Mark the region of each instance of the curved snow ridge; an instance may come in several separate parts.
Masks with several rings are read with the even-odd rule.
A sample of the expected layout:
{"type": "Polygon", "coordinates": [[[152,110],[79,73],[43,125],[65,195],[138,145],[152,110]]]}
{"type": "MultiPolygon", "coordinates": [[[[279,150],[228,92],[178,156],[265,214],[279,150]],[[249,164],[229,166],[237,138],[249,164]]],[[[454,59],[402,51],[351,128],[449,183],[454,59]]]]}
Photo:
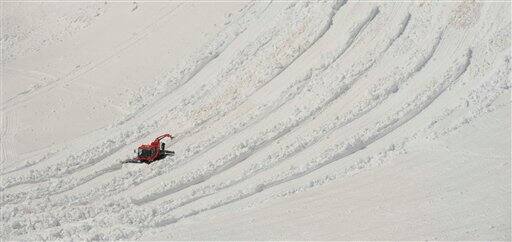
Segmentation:
{"type": "MultiPolygon", "coordinates": [[[[248,14],[249,10],[255,5],[253,3],[240,10],[242,16],[238,17],[235,21],[230,20],[225,24],[228,24],[222,31],[215,36],[213,41],[204,46],[189,58],[187,60],[183,61],[180,68],[174,68],[172,72],[172,79],[179,79],[174,82],[184,79],[187,81],[179,83],[185,84],[191,78],[187,78],[190,73],[189,68],[196,66],[197,63],[203,63],[203,60],[211,58],[209,56],[216,52],[215,56],[218,56],[223,50],[227,48],[227,44],[232,43],[234,39],[246,29],[246,25],[255,19],[255,12],[248,14]],[[241,28],[243,30],[237,30],[241,28]],[[179,73],[182,76],[178,76],[179,73]]],[[[108,128],[114,128],[133,118],[135,116],[130,114],[125,117],[125,121],[121,121],[114,125],[112,125],[108,128]]],[[[168,92],[161,95],[145,95],[150,97],[156,96],[162,98],[166,95],[170,95],[170,88],[167,88],[168,92]]],[[[144,111],[148,109],[146,104],[140,104],[147,107],[138,111],[144,111]]],[[[157,18],[157,21],[168,15],[168,11],[164,16],[157,18]]],[[[32,164],[30,166],[37,164],[38,162],[27,161],[32,164]]],[[[50,156],[48,154],[43,156],[43,160],[50,156]]],[[[144,28],[144,33],[146,28],[150,28],[154,23],[144,28]]],[[[175,90],[177,84],[173,82],[174,88],[175,90]]],[[[77,144],[77,146],[83,147],[83,144],[77,144]]],[[[196,67],[198,73],[201,68],[196,67]]],[[[165,88],[159,87],[158,90],[162,90],[165,88]]],[[[100,143],[104,141],[96,141],[100,143]]],[[[132,112],[137,114],[137,111],[132,112]]],[[[166,79],[171,77],[165,77],[166,79]]]]}
{"type": "Polygon", "coordinates": [[[215,116],[222,116],[235,108],[264,86],[278,76],[300,57],[304,53],[325,33],[323,29],[318,30],[317,25],[326,25],[330,17],[316,18],[311,18],[314,14],[304,14],[304,12],[327,11],[323,8],[315,9],[313,7],[301,4],[297,5],[286,10],[291,12],[281,14],[275,21],[287,26],[288,31],[282,32],[280,28],[272,27],[259,32],[257,37],[241,50],[236,52],[226,64],[226,67],[221,69],[214,79],[213,85],[217,88],[211,89],[212,85],[201,86],[200,91],[182,100],[182,107],[189,107],[189,110],[169,110],[166,115],[168,117],[175,116],[179,126],[181,122],[189,123],[189,116],[193,115],[195,121],[193,125],[200,125],[215,116]],[[306,24],[300,27],[292,25],[294,20],[295,22],[298,15],[306,24]],[[309,32],[306,38],[293,38],[297,35],[303,31],[309,32]],[[263,60],[276,60],[275,64],[263,60]],[[285,49],[283,44],[292,44],[285,49]],[[282,51],[275,53],[278,49],[282,51]],[[272,58],[267,58],[272,54],[272,58]]]}
{"type": "Polygon", "coordinates": [[[507,81],[507,77],[510,76],[511,69],[510,62],[511,56],[509,47],[506,50],[498,54],[493,61],[495,61],[494,67],[485,75],[480,77],[476,77],[472,88],[459,91],[464,98],[462,98],[441,113],[433,117],[432,121],[423,129],[418,131],[418,133],[428,133],[425,138],[435,140],[441,137],[449,134],[467,124],[484,113],[496,110],[499,106],[492,105],[498,97],[510,90],[511,84],[507,81]],[[469,109],[468,113],[460,117],[454,118],[455,113],[462,109],[469,109]],[[452,119],[448,125],[442,126],[440,125],[450,118],[452,119]]]}
{"type": "MultiPolygon", "coordinates": [[[[276,113],[281,116],[296,117],[296,119],[289,119],[284,122],[280,122],[268,128],[263,128],[257,127],[258,130],[264,130],[264,132],[257,133],[253,136],[247,134],[246,137],[252,137],[245,140],[231,148],[232,152],[207,165],[206,170],[201,170],[193,171],[182,177],[185,179],[183,183],[187,186],[201,182],[210,174],[218,173],[231,167],[244,160],[254,152],[269,144],[269,142],[282,136],[302,123],[306,119],[321,111],[323,107],[327,105],[349,89],[353,82],[349,82],[336,89],[333,83],[324,83],[324,85],[319,85],[327,91],[336,90],[333,94],[326,95],[331,97],[327,99],[323,99],[324,94],[314,94],[311,92],[306,92],[300,96],[300,100],[295,99],[291,101],[297,103],[303,100],[310,100],[318,103],[311,106],[304,107],[300,104],[295,104],[293,107],[283,106],[282,111],[276,113]],[[293,110],[294,113],[290,115],[286,114],[291,112],[288,110],[293,110]]],[[[176,185],[177,188],[169,189],[165,194],[173,193],[171,192],[182,189],[183,185],[176,185]]],[[[138,204],[149,201],[155,198],[147,199],[139,199],[135,198],[134,202],[138,204]]],[[[365,72],[360,72],[360,76],[346,78],[350,80],[356,80],[365,72]]],[[[174,187],[174,185],[169,186],[174,187]]]]}
{"type": "MultiPolygon", "coordinates": [[[[451,73],[444,75],[452,77],[453,75],[453,80],[448,80],[451,78],[446,77],[444,84],[449,83],[448,85],[441,85],[437,85],[437,87],[442,87],[438,90],[435,88],[428,88],[431,92],[429,98],[429,95],[424,95],[426,92],[421,93],[414,98],[413,103],[420,105],[428,106],[440,93],[450,85],[462,75],[469,64],[469,60],[471,55],[470,52],[466,56],[468,57],[466,62],[461,64],[458,68],[452,68],[448,71],[452,73],[455,69],[459,73],[451,74],[451,73]],[[415,102],[420,97],[425,98],[424,102],[419,103],[415,102]],[[439,90],[441,92],[435,92],[439,90]]],[[[174,217],[163,219],[165,221],[156,222],[156,226],[164,225],[170,223],[177,221],[178,219],[174,217]]],[[[355,152],[354,149],[362,142],[358,141],[359,142],[353,142],[357,144],[350,144],[343,148],[344,151],[347,150],[350,152],[355,152]]],[[[406,104],[405,107],[413,107],[412,111],[417,110],[416,114],[420,112],[424,108],[413,108],[418,106],[411,105],[410,106],[406,104]]],[[[255,191],[262,191],[265,187],[260,184],[255,191]]],[[[194,215],[198,213],[198,209],[194,209],[189,215],[194,215]]],[[[248,194],[243,195],[239,198],[245,198],[251,195],[248,194]]],[[[411,115],[411,117],[406,118],[404,123],[415,115],[411,115]]],[[[213,207],[221,206],[217,202],[213,207]]],[[[239,194],[240,190],[235,189],[236,193],[239,194]]],[[[398,114],[403,113],[403,110],[399,110],[398,114]]],[[[394,123],[395,118],[391,119],[394,123]]],[[[398,128],[401,124],[397,125],[398,128]]],[[[280,184],[279,182],[275,184],[280,184]]]]}
{"type": "Polygon", "coordinates": [[[109,139],[102,143],[96,147],[91,148],[74,155],[70,155],[65,161],[57,164],[45,167],[45,169],[31,169],[29,173],[21,176],[9,176],[2,178],[4,179],[0,191],[3,191],[8,188],[24,184],[42,182],[54,177],[61,177],[89,166],[102,160],[107,157],[112,153],[122,148],[122,147],[127,144],[121,141],[130,135],[126,133],[116,139],[109,139]]]}
{"type": "Polygon", "coordinates": [[[468,51],[463,61],[454,68],[450,68],[449,72],[445,74],[442,83],[431,82],[427,89],[415,96],[413,100],[405,105],[394,113],[383,120],[379,120],[375,125],[368,129],[346,141],[333,145],[327,150],[313,160],[300,165],[296,162],[289,167],[284,167],[281,172],[272,171],[272,175],[257,184],[250,184],[246,190],[234,189],[236,191],[224,196],[224,197],[200,208],[195,207],[192,210],[176,216],[172,214],[162,214],[163,218],[159,221],[155,222],[155,226],[162,226],[176,222],[180,219],[186,217],[227,204],[246,198],[269,188],[297,178],[303,176],[324,166],[336,160],[338,160],[360,150],[398,128],[406,122],[414,117],[429,105],[462,75],[470,64],[471,56],[471,50],[468,51]]]}
{"type": "MultiPolygon", "coordinates": [[[[270,146],[267,150],[259,149],[254,152],[253,157],[257,153],[261,153],[256,161],[253,159],[247,162],[243,169],[241,168],[231,174],[223,174],[223,177],[228,177],[227,181],[221,181],[217,184],[210,184],[195,188],[185,196],[193,201],[201,197],[212,194],[221,189],[230,187],[242,181],[250,178],[274,166],[285,159],[294,156],[305,149],[319,142],[321,138],[329,136],[334,130],[356,120],[371,110],[397,91],[404,82],[410,78],[411,74],[420,70],[413,68],[410,73],[404,74],[405,78],[393,76],[381,78],[384,80],[399,80],[391,83],[387,87],[383,86],[378,90],[385,94],[375,93],[370,93],[361,100],[359,104],[354,106],[359,108],[355,108],[343,114],[336,111],[331,112],[331,117],[321,117],[326,115],[319,114],[319,120],[332,120],[323,123],[319,126],[307,127],[309,128],[301,127],[302,130],[294,130],[293,136],[287,136],[277,139],[280,145],[276,147],[270,146]]],[[[426,64],[425,59],[430,59],[438,44],[437,40],[431,50],[427,52],[426,57],[419,60],[420,66],[426,64]]],[[[332,109],[337,106],[330,104],[323,107],[332,109]]],[[[180,201],[179,207],[190,202],[186,202],[180,201]]],[[[169,202],[178,202],[175,198],[169,202]]],[[[174,205],[172,209],[177,208],[174,205]]]]}
{"type": "MultiPolygon", "coordinates": [[[[111,141],[108,141],[108,144],[111,144],[112,142],[111,141]]],[[[106,145],[101,145],[102,146],[105,147],[106,145]]],[[[86,153],[89,153],[89,151],[86,151],[86,153]]],[[[88,154],[91,155],[91,154],[88,154]]],[[[68,166],[68,167],[70,167],[68,166]]],[[[108,145],[107,145],[108,146],[108,145]]],[[[101,157],[101,156],[100,156],[101,157]]]]}
{"type": "MultiPolygon", "coordinates": [[[[45,171],[34,170],[34,175],[29,178],[28,177],[22,178],[19,177],[15,178],[10,177],[6,179],[5,188],[26,183],[32,183],[45,181],[48,177],[59,176],[59,174],[53,174],[47,171],[52,170],[58,170],[70,168],[77,168],[64,171],[70,174],[83,168],[81,167],[87,167],[101,161],[111,153],[113,153],[134,140],[140,139],[148,134],[149,130],[157,126],[156,122],[147,122],[147,120],[145,125],[142,124],[137,127],[137,130],[125,130],[120,133],[121,138],[115,140],[113,139],[108,139],[102,142],[98,145],[89,149],[92,151],[84,151],[82,155],[71,155],[65,159],[67,159],[67,163],[58,163],[50,167],[47,167],[45,171]],[[87,164],[86,166],[76,167],[76,165],[70,165],[69,162],[72,162],[76,164],[87,164]],[[90,159],[91,162],[85,162],[79,157],[84,157],[84,156],[90,159]],[[94,152],[100,153],[94,156],[94,152]],[[146,133],[142,131],[146,129],[146,133]],[[111,147],[106,149],[105,147],[111,147]]],[[[193,65],[189,63],[191,61],[185,61],[187,67],[194,66],[199,66],[193,69],[198,71],[196,72],[185,69],[180,69],[179,73],[182,75],[180,79],[184,79],[186,83],[201,70],[212,60],[216,58],[228,46],[224,43],[232,43],[242,31],[237,31],[229,30],[228,32],[236,32],[232,37],[228,34],[220,33],[227,36],[219,39],[219,41],[211,42],[209,46],[204,50],[200,52],[199,57],[193,57],[190,60],[195,61],[199,58],[199,65],[193,65]],[[226,38],[232,38],[231,41],[227,41],[226,38]],[[206,57],[200,55],[206,53],[206,57]]],[[[239,28],[240,28],[240,24],[231,24],[239,28]]],[[[125,122],[121,122],[115,126],[120,126],[125,122]]],[[[131,120],[130,115],[126,120],[131,120]]],[[[140,112],[137,116],[141,116],[140,112]]]]}
{"type": "MultiPolygon", "coordinates": [[[[94,152],[106,149],[103,147],[115,146],[98,155],[92,155],[88,152],[84,152],[84,156],[91,156],[90,162],[85,162],[77,161],[73,155],[67,158],[75,163],[83,164],[87,167],[100,161],[107,156],[105,154],[113,153],[125,145],[127,142],[123,142],[125,139],[131,141],[148,134],[149,130],[159,126],[158,123],[162,123],[166,118],[151,122],[145,121],[146,125],[138,125],[138,132],[130,131],[124,131],[122,139],[114,140],[108,140],[97,147],[90,149],[94,152]],[[135,134],[137,137],[131,137],[135,134]],[[146,129],[146,132],[141,131],[146,129]]],[[[281,58],[281,61],[289,61],[282,64],[282,68],[274,70],[273,72],[263,73],[263,78],[268,81],[271,81],[274,77],[278,75],[289,65],[294,61],[305,51],[319,39],[324,33],[314,28],[317,25],[313,23],[309,25],[312,31],[317,30],[311,37],[304,39],[295,39],[300,42],[295,42],[295,48],[283,48],[292,52],[284,52],[283,55],[284,59],[278,55],[276,58],[281,58]]],[[[53,166],[46,168],[46,171],[36,171],[35,175],[30,177],[18,178],[9,177],[4,187],[9,187],[25,183],[32,183],[45,180],[45,177],[59,176],[59,174],[53,174],[48,170],[57,170],[70,168],[74,168],[76,166],[69,164],[57,164],[53,166]],[[35,177],[42,177],[40,178],[33,178],[35,177]]],[[[199,88],[199,92],[191,96],[192,100],[182,100],[184,103],[183,107],[191,106],[190,104],[197,102],[201,96],[201,98],[205,98],[204,93],[212,89],[208,87],[199,88]]],[[[262,36],[270,36],[277,41],[276,44],[286,43],[286,38],[291,33],[281,32],[283,35],[274,30],[269,31],[262,36]],[[281,35],[285,39],[278,39],[281,35]],[[277,37],[274,36],[278,33],[277,37]]],[[[302,7],[297,9],[293,8],[289,9],[291,13],[282,15],[289,21],[294,20],[285,16],[296,16],[292,13],[302,13],[304,11],[308,11],[312,6],[296,5],[302,7]]],[[[183,117],[183,115],[175,109],[170,109],[165,116],[172,117],[179,119],[183,117]]],[[[235,72],[233,71],[237,69],[227,69],[225,74],[221,74],[219,79],[230,79],[229,73],[235,72]]],[[[77,170],[81,170],[80,165],[74,169],[67,170],[66,173],[71,173],[77,170]]],[[[246,56],[257,54],[253,52],[254,53],[241,53],[242,56],[246,56]]],[[[256,43],[256,46],[266,46],[265,40],[263,43],[256,43]]],[[[228,103],[224,105],[236,106],[239,103],[228,103]]],[[[242,99],[245,98],[253,92],[251,92],[245,96],[237,97],[242,99]]],[[[331,18],[337,9],[335,9],[327,19],[331,18]]],[[[335,3],[334,8],[338,8],[342,5],[335,3]]],[[[230,75],[238,80],[239,74],[234,76],[230,75]]],[[[216,84],[210,81],[209,86],[215,85],[216,84]]],[[[272,49],[276,48],[278,46],[268,46],[272,49]]],[[[268,62],[259,62],[267,66],[268,62]]],[[[330,20],[327,20],[325,24],[329,25],[330,20]]],[[[266,59],[266,55],[262,55],[262,59],[266,59]]],[[[294,27],[293,22],[289,22],[292,27],[294,27]]],[[[240,56],[234,60],[241,60],[240,56]]],[[[236,64],[235,68],[242,64],[236,64]]],[[[319,5],[314,5],[315,7],[319,7],[319,5]]],[[[245,87],[250,85],[241,85],[245,87]]],[[[308,16],[315,16],[313,15],[305,15],[308,16]]],[[[321,11],[324,8],[320,8],[321,11]]],[[[278,18],[276,21],[281,19],[278,18]]],[[[212,109],[207,110],[212,111],[212,109]]]]}
{"type": "MultiPolygon", "coordinates": [[[[178,77],[175,74],[173,79],[184,80],[182,84],[193,78],[188,76],[193,76],[188,68],[194,67],[194,70],[200,71],[208,63],[201,65],[197,65],[206,62],[203,60],[212,60],[220,54],[223,50],[227,48],[227,43],[231,43],[240,33],[244,32],[235,29],[239,28],[243,28],[242,22],[251,22],[247,20],[240,21],[242,20],[234,22],[229,25],[221,32],[217,34],[218,36],[206,46],[202,47],[202,49],[197,51],[196,53],[181,64],[182,68],[175,68],[173,73],[178,73],[182,75],[178,77]]],[[[122,125],[126,121],[131,119],[135,115],[128,115],[125,120],[118,123],[110,128],[115,127],[122,125]]],[[[242,11],[243,17],[250,18],[246,14],[250,7],[242,11]]],[[[101,142],[111,142],[108,139],[101,142]]],[[[103,143],[97,146],[100,147],[104,144],[103,143]]],[[[147,110],[147,108],[142,110],[142,111],[147,110]]],[[[192,71],[193,74],[197,72],[192,71]]],[[[175,85],[174,88],[178,88],[175,85]]],[[[142,127],[137,127],[140,129],[142,127]]],[[[165,94],[169,95],[170,93],[165,94]]],[[[98,147],[92,148],[94,149],[98,147]]]]}
{"type": "Polygon", "coordinates": [[[312,188],[371,167],[379,166],[389,158],[403,154],[412,143],[438,139],[503,106],[503,101],[510,89],[510,43],[509,22],[495,23],[484,16],[500,16],[498,6],[482,4],[480,19],[467,19],[463,16],[451,16],[458,5],[451,7],[379,3],[324,2],[324,3],[249,4],[225,30],[226,36],[213,36],[218,41],[204,48],[161,77],[162,90],[153,97],[160,103],[147,99],[144,108],[145,118],[134,117],[73,141],[66,148],[27,167],[2,174],[1,190],[2,220],[0,237],[14,239],[72,239],[89,240],[136,239],[147,233],[172,230],[174,224],[193,216],[208,216],[207,211],[242,208],[312,188]],[[146,165],[119,164],[131,147],[170,127],[179,137],[167,144],[177,155],[146,165]]]}
{"type": "Polygon", "coordinates": [[[374,13],[376,12],[374,11],[373,11],[374,13]]]}
{"type": "Polygon", "coordinates": [[[147,90],[143,93],[139,93],[137,98],[128,103],[138,106],[133,113],[117,123],[116,125],[121,125],[138,116],[142,113],[146,112],[148,106],[153,106],[167,96],[171,95],[184,85],[193,79],[199,73],[224,52],[240,35],[244,33],[248,25],[259,18],[256,10],[250,11],[257,5],[253,2],[240,11],[242,15],[233,21],[228,21],[226,27],[218,33],[212,40],[198,50],[167,73],[158,78],[166,80],[164,84],[153,89],[147,90]],[[153,96],[157,98],[148,100],[142,98],[148,96],[153,96]]]}
{"type": "MultiPolygon", "coordinates": [[[[294,93],[293,96],[289,97],[283,104],[278,106],[265,114],[268,114],[266,115],[278,113],[279,110],[285,110],[289,107],[282,105],[288,105],[290,100],[291,100],[297,103],[297,100],[303,100],[306,92],[302,91],[305,90],[301,87],[302,88],[294,90],[299,91],[301,95],[296,95],[299,93],[294,93]]],[[[220,143],[216,142],[216,141],[223,137],[227,137],[221,133],[221,137],[217,138],[208,138],[208,143],[200,143],[200,145],[189,144],[184,145],[189,148],[184,151],[187,152],[194,149],[189,146],[191,145],[195,145],[191,147],[207,147],[206,151],[210,150],[212,147],[216,147],[220,143]]],[[[315,76],[321,76],[326,69],[331,67],[329,65],[321,67],[317,68],[313,68],[316,70],[315,76]]],[[[313,69],[312,67],[307,75],[308,76],[303,77],[302,81],[313,79],[311,75],[313,69]]],[[[243,130],[252,129],[256,122],[250,125],[243,125],[243,130]]],[[[239,131],[231,129],[232,130],[227,130],[228,134],[227,135],[236,133],[239,131]]],[[[268,120],[267,116],[260,116],[262,117],[255,121],[260,122],[267,118],[268,120]]],[[[184,157],[179,157],[183,160],[190,160],[189,156],[185,155],[184,157]]],[[[194,150],[192,154],[192,159],[198,152],[198,150],[194,150]]],[[[182,163],[178,160],[174,160],[173,165],[182,163]]],[[[165,173],[168,171],[159,169],[159,173],[165,173]]],[[[351,45],[353,41],[347,41],[347,46],[351,45]]],[[[344,48],[339,52],[344,53],[347,48],[344,48]]],[[[358,36],[359,31],[353,34],[358,36]]],[[[372,11],[372,16],[376,11],[372,11]]],[[[348,38],[353,40],[353,37],[348,38]]],[[[199,153],[204,155],[204,152],[199,153]]],[[[369,20],[364,21],[370,21],[371,19],[370,17],[369,20]]],[[[338,55],[338,57],[340,56],[342,55],[338,55]]],[[[229,127],[234,125],[230,125],[229,127]]],[[[176,144],[179,146],[180,144],[176,144]]],[[[333,60],[334,61],[337,59],[333,60]]],[[[241,123],[244,124],[246,123],[241,123]]],[[[236,128],[236,123],[235,126],[236,128]]]]}
{"type": "MultiPolygon", "coordinates": [[[[284,93],[287,94],[279,94],[280,98],[276,101],[270,100],[264,100],[267,102],[260,105],[252,110],[248,109],[243,111],[255,112],[248,114],[246,113],[242,116],[237,118],[242,118],[248,121],[242,121],[242,123],[236,125],[242,126],[246,126],[248,122],[258,116],[265,116],[258,113],[263,109],[269,106],[279,106],[289,100],[299,92],[305,83],[311,79],[311,75],[314,68],[310,68],[306,75],[294,80],[295,83],[291,84],[284,93]],[[288,96],[283,101],[282,95],[288,96]]],[[[241,109],[241,106],[245,105],[247,106],[250,100],[246,99],[240,104],[235,106],[229,107],[229,110],[224,110],[223,114],[213,116],[201,121],[197,121],[196,127],[197,127],[181,135],[187,137],[192,134],[197,133],[199,130],[204,131],[213,127],[205,123],[208,122],[215,124],[220,124],[225,126],[225,123],[221,122],[227,115],[232,114],[235,109],[241,109]]],[[[335,14],[343,4],[342,2],[335,4],[329,18],[329,24],[326,24],[324,29],[320,31],[320,35],[316,39],[311,45],[312,46],[328,32],[332,24],[332,20],[335,14]]],[[[264,88],[268,86],[270,81],[256,89],[255,94],[264,88]]],[[[277,73],[272,80],[279,77],[281,73],[277,73]]],[[[269,39],[264,41],[266,46],[271,39],[269,39]]],[[[301,55],[308,52],[308,50],[301,52],[301,55]]],[[[195,144],[189,144],[191,145],[202,146],[202,144],[199,145],[195,144]]],[[[285,67],[281,72],[286,71],[285,67]]],[[[190,149],[186,149],[187,153],[190,149]]],[[[258,49],[262,48],[261,45],[258,49]]],[[[299,55],[296,59],[300,57],[299,55]]]]}
{"type": "MultiPolygon", "coordinates": [[[[257,148],[255,149],[251,149],[251,153],[247,155],[244,155],[239,158],[237,162],[231,163],[234,165],[238,164],[241,160],[245,160],[249,156],[259,151],[262,148],[257,148]]],[[[323,107],[323,109],[331,104],[333,100],[337,99],[342,92],[337,94],[339,95],[335,95],[329,100],[324,104],[317,105],[317,107],[323,107]]],[[[354,71],[359,75],[353,79],[356,80],[365,72],[361,71],[354,71]]],[[[288,132],[294,128],[291,126],[285,130],[283,134],[276,137],[280,137],[288,132]]],[[[307,92],[300,96],[302,100],[307,99],[308,94],[307,92]]],[[[316,85],[324,87],[328,87],[325,89],[329,89],[328,84],[324,83],[321,83],[316,85]]],[[[370,63],[368,67],[362,67],[362,70],[368,70],[369,66],[373,65],[375,59],[370,63]]],[[[390,42],[384,49],[387,50],[394,41],[394,38],[390,42]]],[[[201,182],[204,181],[204,176],[200,175],[198,176],[202,177],[197,181],[201,182]]],[[[229,169],[232,165],[223,168],[222,171],[225,170],[229,169]]],[[[268,142],[262,145],[264,147],[268,146],[270,143],[268,142]]],[[[254,135],[245,135],[248,137],[257,137],[254,135]]],[[[301,114],[294,114],[294,116],[301,117],[301,114]]],[[[136,204],[141,202],[137,199],[135,199],[136,204]]],[[[403,31],[403,24],[399,31],[399,32],[403,31]]],[[[169,194],[175,191],[165,192],[165,194],[169,194]]],[[[372,15],[376,12],[375,9],[372,11],[372,15]]],[[[285,109],[294,109],[289,107],[285,107],[285,109]]],[[[216,171],[218,172],[213,172],[216,174],[220,173],[221,171],[216,171]]],[[[190,177],[189,175],[185,175],[186,179],[190,177]]],[[[261,161],[263,165],[266,161],[261,161]]],[[[197,170],[192,173],[197,174],[197,170]]],[[[406,19],[408,20],[409,16],[407,15],[406,19]]],[[[305,116],[311,117],[311,114],[305,116]]],[[[149,200],[153,200],[156,198],[148,199],[149,200]]],[[[267,158],[271,158],[270,154],[267,158]]],[[[180,187],[179,190],[180,190],[184,187],[180,187]]],[[[192,185],[190,183],[186,186],[192,185]]],[[[382,51],[379,55],[382,55],[382,51]]],[[[259,130],[263,130],[261,127],[259,130]]],[[[305,137],[309,137],[306,134],[305,137]]],[[[219,160],[225,160],[224,158],[219,160]]],[[[434,50],[437,45],[433,48],[434,50]]],[[[162,196],[157,196],[158,198],[162,196]]],[[[282,113],[285,110],[283,109],[282,113]]],[[[196,184],[195,181],[193,184],[196,184]]],[[[316,111],[320,111],[320,109],[316,111]]],[[[340,89],[343,90],[343,88],[340,89]]],[[[372,18],[367,18],[370,19],[372,18]]],[[[248,143],[250,142],[245,142],[248,143]]]]}
{"type": "MultiPolygon", "coordinates": [[[[34,170],[31,176],[19,177],[9,177],[4,185],[3,189],[23,184],[41,182],[45,181],[50,177],[59,177],[65,174],[70,174],[88,167],[97,163],[118,150],[125,146],[126,142],[121,142],[124,140],[129,140],[128,138],[133,135],[133,132],[124,132],[121,139],[113,140],[110,139],[100,144],[99,147],[95,147],[85,151],[80,155],[72,155],[68,157],[66,163],[60,163],[46,168],[46,170],[34,170]]],[[[300,47],[300,42],[298,46],[299,50],[296,54],[294,48],[286,48],[292,52],[291,61],[275,74],[268,79],[270,81],[276,76],[286,69],[287,65],[292,63],[303,53],[317,41],[329,29],[331,20],[330,20],[342,4],[335,3],[326,23],[326,28],[313,35],[312,40],[305,39],[306,47],[300,47]]],[[[263,35],[264,36],[274,36],[276,31],[272,30],[271,32],[263,35]]],[[[139,126],[138,138],[148,134],[140,132],[141,127],[139,126]]],[[[268,41],[266,41],[262,44],[256,44],[258,50],[261,46],[265,46],[268,41]]],[[[255,53],[242,54],[242,56],[254,55],[255,53]]],[[[276,43],[282,43],[287,41],[279,40],[276,43]]],[[[114,166],[107,169],[108,170],[115,170],[114,166]]],[[[241,60],[241,58],[239,57],[234,60],[241,60]]],[[[227,73],[233,72],[232,70],[228,70],[227,73]]],[[[309,26],[316,26],[314,23],[309,26]]],[[[115,164],[113,165],[117,167],[119,165],[115,164]]],[[[301,9],[296,11],[302,12],[301,9]]],[[[238,104],[230,104],[235,106],[238,104]]]]}
{"type": "MultiPolygon", "coordinates": [[[[301,79],[301,83],[295,83],[292,85],[300,85],[300,87],[290,87],[296,91],[293,93],[284,94],[287,96],[292,96],[286,98],[285,102],[290,99],[290,98],[295,96],[298,92],[297,91],[302,89],[304,84],[303,82],[310,79],[311,77],[311,72],[310,70],[308,74],[302,81],[301,79]]],[[[154,170],[160,174],[165,173],[168,169],[161,168],[154,170]]],[[[174,168],[175,166],[175,164],[179,164],[180,162],[175,160],[170,167],[174,168]]],[[[188,160],[189,158],[188,156],[180,157],[184,159],[181,160],[188,160]]],[[[201,147],[205,147],[204,143],[201,147]]],[[[281,105],[277,106],[280,107],[281,105]]],[[[251,116],[249,119],[252,118],[251,116]]],[[[326,67],[322,68],[325,69],[325,68],[326,67]]],[[[283,94],[280,95],[283,96],[283,94]]],[[[241,124],[244,125],[244,123],[241,124]]]]}

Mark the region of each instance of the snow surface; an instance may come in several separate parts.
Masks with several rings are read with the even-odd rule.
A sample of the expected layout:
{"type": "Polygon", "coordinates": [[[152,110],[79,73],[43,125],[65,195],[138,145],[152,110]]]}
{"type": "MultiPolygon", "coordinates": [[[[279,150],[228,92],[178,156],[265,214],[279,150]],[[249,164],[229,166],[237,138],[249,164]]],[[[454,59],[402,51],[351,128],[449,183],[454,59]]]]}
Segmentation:
{"type": "Polygon", "coordinates": [[[511,240],[511,115],[510,110],[511,2],[332,2],[262,2],[49,2],[2,2],[1,130],[0,134],[1,162],[1,239],[51,239],[109,240],[119,239],[220,240],[375,240],[511,240]],[[133,149],[167,131],[176,137],[166,145],[177,153],[148,165],[120,162],[133,156],[133,149]]]}

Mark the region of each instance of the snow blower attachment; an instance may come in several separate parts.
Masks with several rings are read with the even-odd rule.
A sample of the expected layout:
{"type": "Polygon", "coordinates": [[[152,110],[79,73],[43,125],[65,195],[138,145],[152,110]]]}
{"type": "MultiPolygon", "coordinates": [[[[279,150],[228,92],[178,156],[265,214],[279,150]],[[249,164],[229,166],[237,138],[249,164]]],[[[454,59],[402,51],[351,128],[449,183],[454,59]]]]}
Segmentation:
{"type": "Polygon", "coordinates": [[[174,137],[169,134],[165,134],[158,137],[152,142],[150,144],[146,144],[140,145],[136,151],[137,157],[123,162],[124,163],[150,163],[156,160],[161,159],[169,155],[174,155],[174,151],[165,150],[165,143],[160,142],[162,139],[167,138],[173,139],[174,137]]]}

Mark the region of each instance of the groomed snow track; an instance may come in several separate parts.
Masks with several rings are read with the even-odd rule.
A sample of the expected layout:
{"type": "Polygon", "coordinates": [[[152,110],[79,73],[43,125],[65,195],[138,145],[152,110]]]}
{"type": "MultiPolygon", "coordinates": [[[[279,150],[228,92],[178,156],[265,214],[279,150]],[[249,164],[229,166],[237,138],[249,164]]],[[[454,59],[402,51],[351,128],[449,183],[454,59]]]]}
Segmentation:
{"type": "MultiPolygon", "coordinates": [[[[139,89],[132,107],[108,126],[92,130],[62,144],[54,144],[20,157],[5,152],[14,138],[12,114],[22,106],[78,80],[81,75],[88,75],[132,48],[149,48],[151,36],[165,30],[166,19],[185,11],[192,3],[172,4],[140,33],[83,68],[48,83],[2,101],[2,150],[1,193],[2,219],[0,237],[4,239],[82,239],[89,240],[136,239],[203,213],[235,204],[239,207],[250,206],[341,179],[365,169],[382,165],[382,157],[394,157],[406,153],[408,145],[423,139],[435,141],[467,125],[484,114],[510,107],[510,102],[496,102],[502,98],[510,99],[510,3],[367,3],[326,1],[322,2],[248,2],[232,14],[222,28],[217,28],[205,43],[172,66],[162,64],[163,72],[154,78],[160,86],[139,89]],[[146,143],[162,132],[171,132],[176,138],[166,145],[177,154],[147,165],[121,164],[138,144],[146,143]]],[[[11,59],[2,58],[4,68],[9,68],[11,59]]],[[[145,4],[140,4],[131,11],[143,11],[145,4]]],[[[16,53],[8,45],[3,53],[16,53]]]]}

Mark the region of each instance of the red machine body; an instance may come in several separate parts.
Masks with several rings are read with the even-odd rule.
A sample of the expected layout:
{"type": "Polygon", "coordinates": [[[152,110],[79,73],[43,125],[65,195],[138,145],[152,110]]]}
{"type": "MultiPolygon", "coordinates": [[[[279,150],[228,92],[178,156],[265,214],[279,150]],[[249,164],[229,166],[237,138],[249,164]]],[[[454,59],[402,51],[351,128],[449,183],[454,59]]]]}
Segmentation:
{"type": "Polygon", "coordinates": [[[158,137],[152,142],[149,144],[144,144],[140,146],[139,147],[137,151],[137,157],[136,159],[141,162],[151,162],[167,154],[165,148],[165,143],[161,143],[160,141],[165,138],[167,137],[171,139],[175,137],[169,134],[165,134],[158,137]]]}

